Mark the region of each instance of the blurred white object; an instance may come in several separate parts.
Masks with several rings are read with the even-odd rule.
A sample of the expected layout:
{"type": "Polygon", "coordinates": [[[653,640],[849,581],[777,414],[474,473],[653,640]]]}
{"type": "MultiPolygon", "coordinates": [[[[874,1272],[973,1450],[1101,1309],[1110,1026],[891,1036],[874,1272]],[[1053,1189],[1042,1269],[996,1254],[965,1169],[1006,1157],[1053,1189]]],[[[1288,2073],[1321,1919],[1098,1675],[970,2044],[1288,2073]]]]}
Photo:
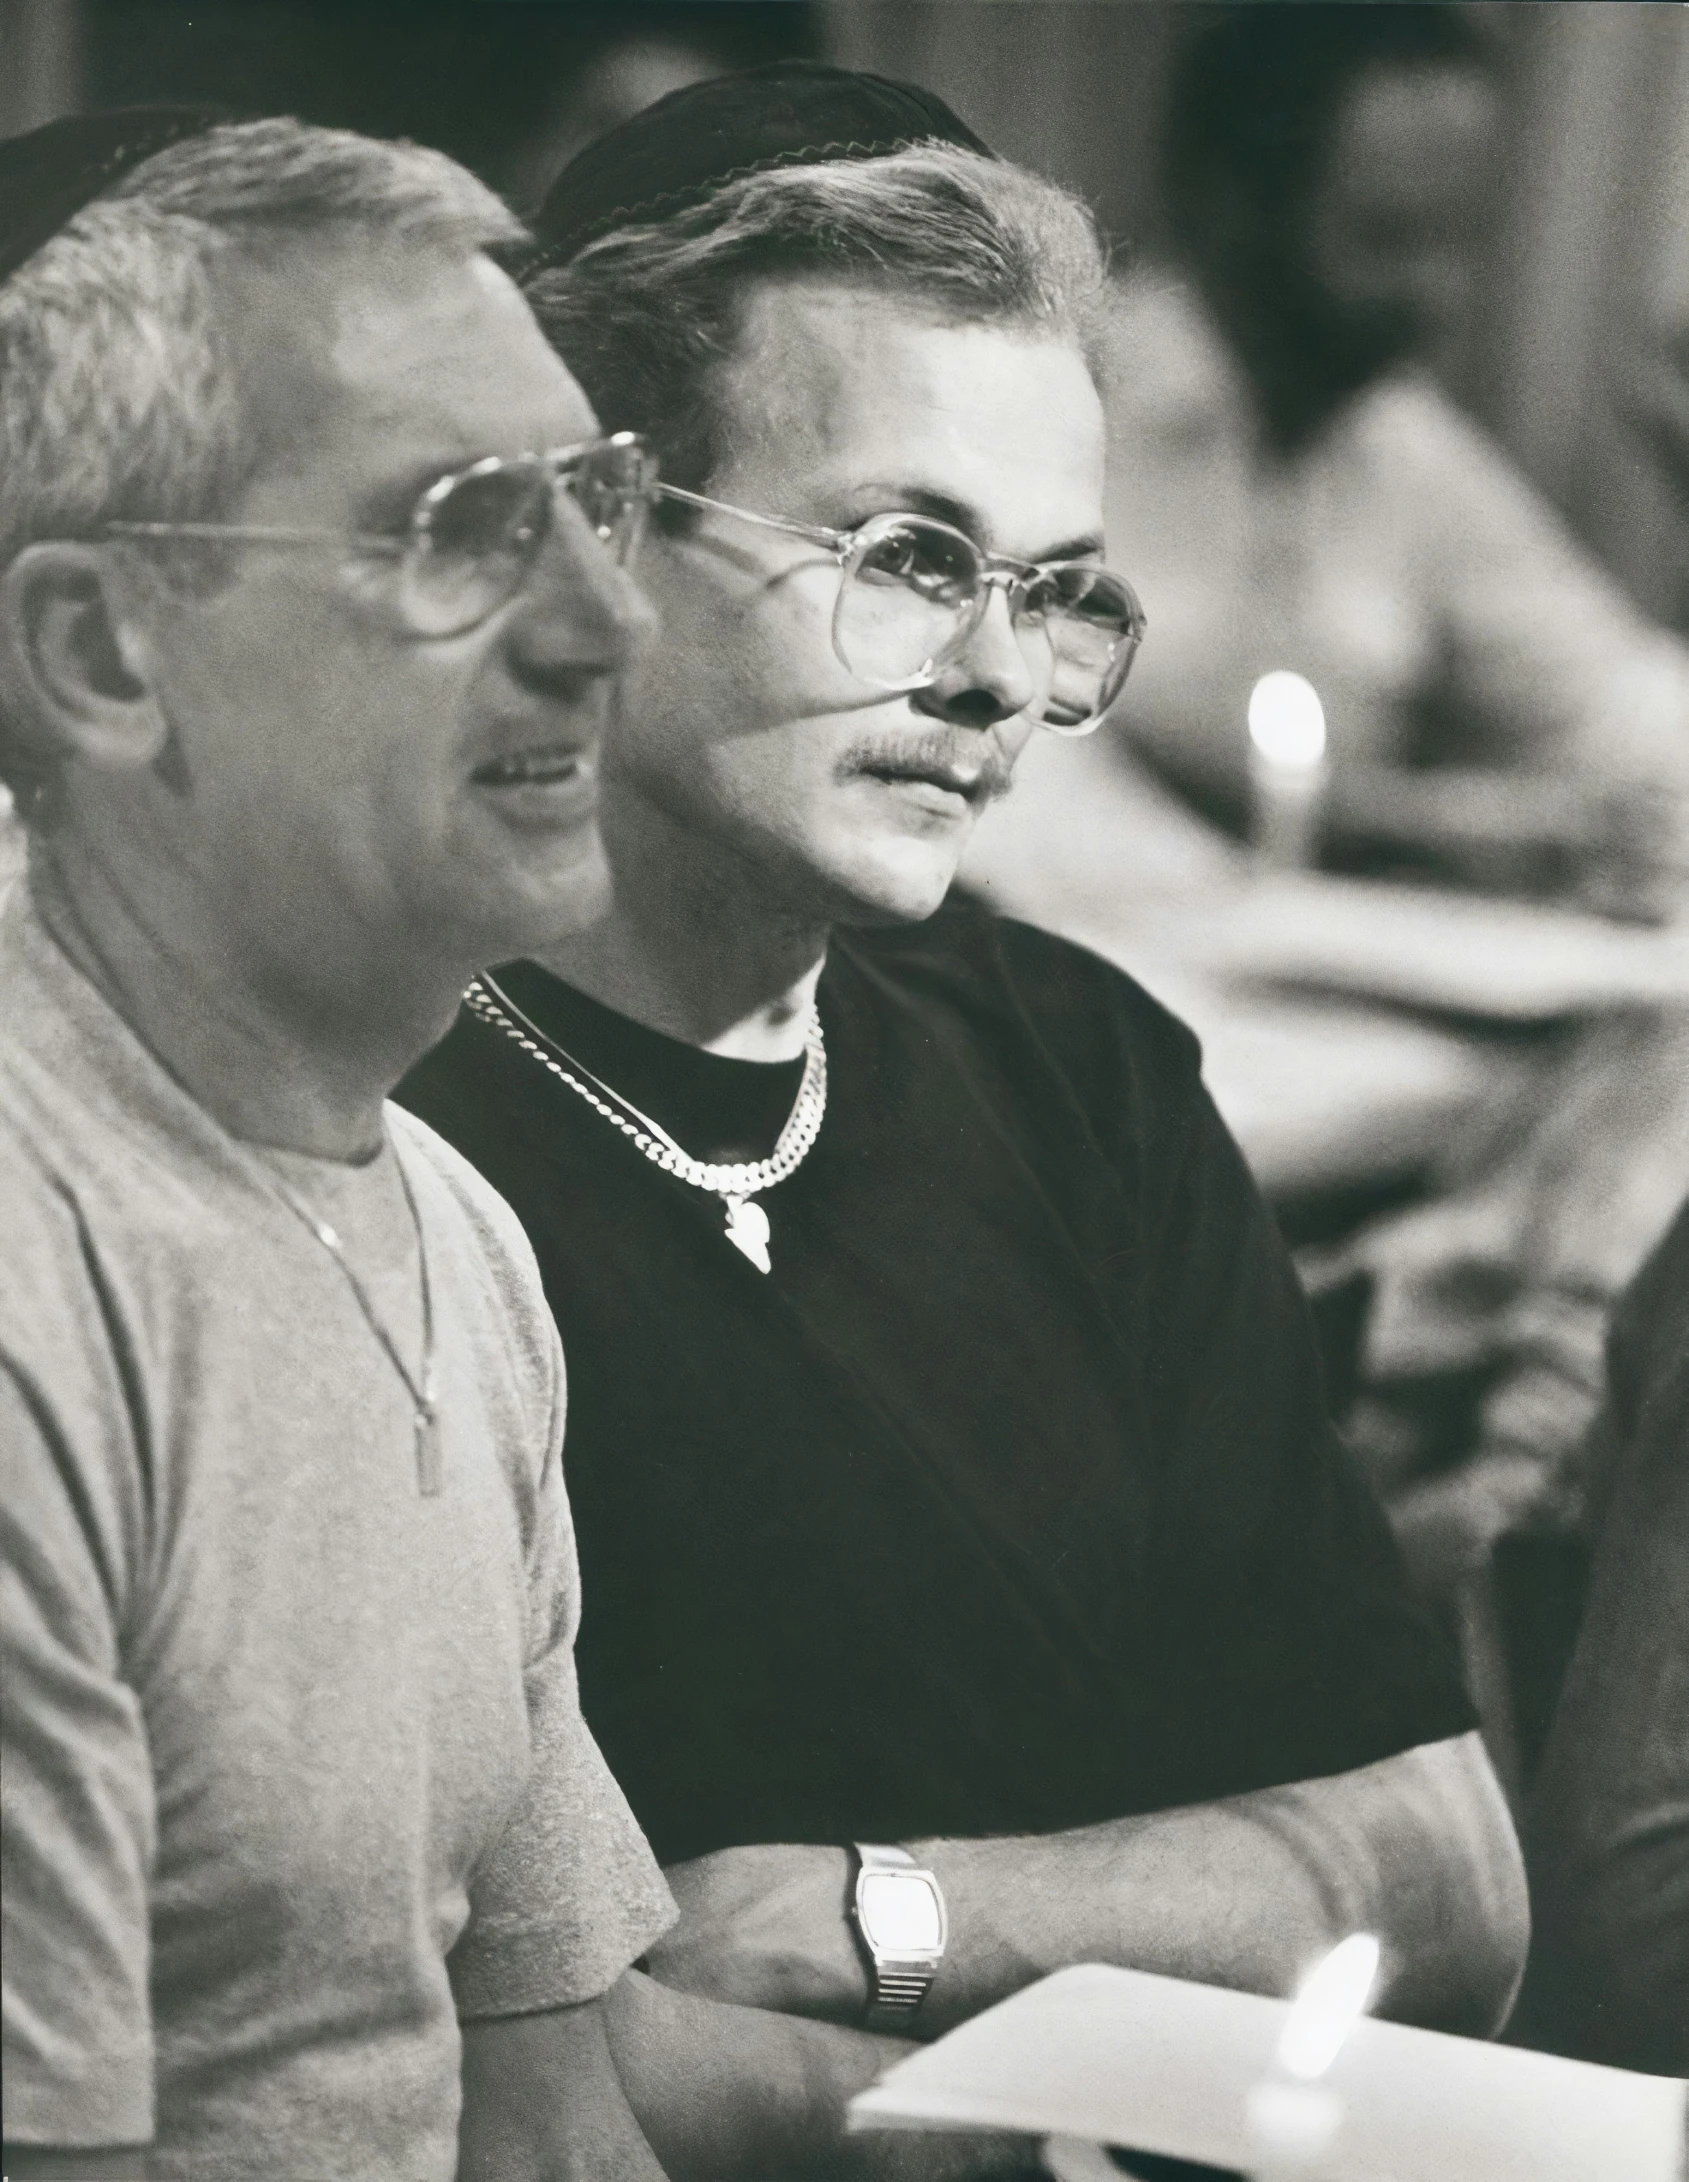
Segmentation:
{"type": "Polygon", "coordinates": [[[1277,2067],[1294,2078],[1310,2082],[1326,2074],[1367,2006],[1379,1966],[1379,1942],[1370,1934],[1356,1933],[1339,1943],[1313,1967],[1296,1992],[1274,2056],[1277,2067]]]}
{"type": "Polygon", "coordinates": [[[0,900],[4,897],[10,885],[23,871],[27,858],[27,848],[22,821],[15,808],[13,797],[8,789],[0,784],[0,900]]]}
{"type": "MultiPolygon", "coordinates": [[[[1081,1965],[1055,1974],[909,2057],[850,2105],[851,2127],[1005,2130],[1119,2146],[1249,2172],[1246,2097],[1272,2071],[1290,2004],[1134,1971],[1081,1965]]],[[[1332,2182],[1636,2182],[1678,2182],[1688,2085],[1364,2018],[1355,2024],[1322,2083],[1344,2106],[1332,2182]]]]}
{"type": "Polygon", "coordinates": [[[1338,2182],[1344,2103],[1322,2085],[1268,2078],[1250,2088],[1243,2106],[1250,2182],[1338,2182]]]}
{"type": "Polygon", "coordinates": [[[1274,670],[1257,679],[1248,704],[1249,765],[1255,846],[1262,859],[1276,869],[1302,869],[1314,860],[1320,811],[1329,782],[1325,713],[1317,691],[1304,676],[1285,670],[1274,670]]]}
{"type": "Polygon", "coordinates": [[[1257,2182],[1325,2182],[1339,2172],[1336,2163],[1345,2115],[1344,2103],[1323,2081],[1364,2012],[1377,1974],[1380,1946],[1371,1934],[1354,1934],[1342,1941],[1316,1964],[1300,1985],[1284,2021],[1269,2074],[1249,2089],[1243,2111],[1250,2172],[1257,2182]]]}
{"type": "Polygon", "coordinates": [[[1246,719],[1253,749],[1264,762],[1301,776],[1317,769],[1324,760],[1327,740],[1324,710],[1316,690],[1306,678],[1293,672],[1277,670],[1263,675],[1253,686],[1246,719]]]}

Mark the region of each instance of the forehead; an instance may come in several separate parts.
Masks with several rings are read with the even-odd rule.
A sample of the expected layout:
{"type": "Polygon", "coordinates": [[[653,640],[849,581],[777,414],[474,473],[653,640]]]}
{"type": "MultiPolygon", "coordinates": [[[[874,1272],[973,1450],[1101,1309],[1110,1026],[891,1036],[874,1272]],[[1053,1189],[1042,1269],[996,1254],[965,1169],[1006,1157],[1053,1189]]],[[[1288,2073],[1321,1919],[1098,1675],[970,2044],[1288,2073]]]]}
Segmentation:
{"type": "Polygon", "coordinates": [[[545,341],[514,284],[485,257],[414,247],[378,252],[359,246],[282,264],[256,279],[244,325],[249,373],[258,387],[256,409],[269,444],[267,465],[373,481],[408,465],[441,468],[489,454],[514,454],[590,437],[597,427],[585,395],[545,341]]]}
{"type": "Polygon", "coordinates": [[[1067,341],[994,325],[946,325],[858,284],[805,282],[762,285],[748,297],[739,342],[718,394],[726,456],[713,481],[717,492],[760,492],[772,511],[837,521],[873,512],[862,495],[884,507],[898,504],[898,488],[918,489],[977,511],[985,545],[1028,554],[1099,527],[1103,456],[1103,412],[1084,357],[1067,341]]]}
{"type": "Polygon", "coordinates": [[[1327,171],[1329,182],[1343,195],[1354,199],[1440,200],[1469,186],[1492,138],[1496,116],[1496,95],[1478,69],[1438,62],[1372,71],[1354,84],[1339,111],[1327,171]]]}

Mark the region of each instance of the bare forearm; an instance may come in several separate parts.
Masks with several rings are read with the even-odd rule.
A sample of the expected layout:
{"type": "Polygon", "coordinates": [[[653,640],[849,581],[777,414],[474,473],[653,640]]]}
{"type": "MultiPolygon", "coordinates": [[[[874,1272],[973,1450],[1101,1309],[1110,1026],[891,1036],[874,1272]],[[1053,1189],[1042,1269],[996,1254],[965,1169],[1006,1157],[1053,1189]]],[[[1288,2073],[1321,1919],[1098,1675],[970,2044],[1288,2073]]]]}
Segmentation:
{"type": "Polygon", "coordinates": [[[629,2107],[610,2049],[603,2001],[582,2006],[464,2025],[462,2116],[460,2120],[458,2182],[664,2182],[662,2171],[629,2107]]]}
{"type": "Polygon", "coordinates": [[[929,2036],[1067,1962],[1103,1961],[1261,1992],[1288,1991],[1312,1958],[1349,1930],[1372,1930],[1386,1947],[1385,2011],[1399,2018],[1481,2035],[1498,2026],[1517,1982],[1528,1928],[1517,1849],[1504,1806],[1473,1739],[1409,1753],[1354,1773],[1033,1840],[942,1841],[914,1845],[931,1859],[950,1904],[951,1949],[923,2009],[929,2036]]]}
{"type": "Polygon", "coordinates": [[[1337,769],[1322,813],[1322,832],[1327,852],[1340,859],[1396,860],[1482,890],[1563,897],[1600,913],[1657,921],[1679,904],[1689,869],[1689,810],[1682,787],[1671,787],[1664,768],[1628,779],[1603,773],[1598,754],[1564,761],[1557,770],[1404,769],[1351,764],[1337,769]]]}
{"type": "Polygon", "coordinates": [[[850,2099],[911,2048],[901,2042],[775,2012],[698,1998],[632,1973],[617,1986],[607,2015],[611,2047],[633,2110],[673,2182],[916,2182],[993,2182],[1037,2167],[1016,2139],[844,2134],[844,2113],[850,2099]]]}
{"type": "Polygon", "coordinates": [[[1506,889],[1564,885],[1574,878],[1593,844],[1598,809],[1587,782],[1567,773],[1445,767],[1422,770],[1353,762],[1337,767],[1326,802],[1323,821],[1326,843],[1337,852],[1391,852],[1427,860],[1439,870],[1473,884],[1506,889]]]}

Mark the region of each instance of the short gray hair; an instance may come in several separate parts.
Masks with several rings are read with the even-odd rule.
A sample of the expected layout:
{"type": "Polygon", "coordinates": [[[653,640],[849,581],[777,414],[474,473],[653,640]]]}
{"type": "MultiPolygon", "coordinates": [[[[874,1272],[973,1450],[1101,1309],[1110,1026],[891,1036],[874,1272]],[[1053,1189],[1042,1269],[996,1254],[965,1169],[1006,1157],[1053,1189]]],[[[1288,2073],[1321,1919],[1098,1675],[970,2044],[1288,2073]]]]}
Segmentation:
{"type": "MultiPolygon", "coordinates": [[[[230,319],[239,308],[236,267],[274,261],[300,243],[358,237],[470,251],[523,240],[521,224],[483,184],[439,152],[279,118],[221,125],[159,151],[82,210],[0,287],[0,568],[36,540],[94,535],[110,520],[214,521],[232,506],[257,467],[265,442],[246,416],[230,319]]],[[[0,719],[0,778],[23,787],[30,768],[11,723],[0,719]]]]}
{"type": "Polygon", "coordinates": [[[628,225],[588,244],[565,266],[539,270],[524,283],[539,324],[591,399],[605,430],[637,429],[655,441],[666,479],[696,490],[706,486],[723,453],[715,396],[720,369],[735,352],[746,291],[760,280],[818,276],[867,285],[945,322],[996,323],[1073,342],[1095,366],[1106,287],[1107,256],[1088,208],[1070,193],[1028,170],[936,140],[875,158],[781,166],[728,181],[697,205],[664,219],[628,225]]]}

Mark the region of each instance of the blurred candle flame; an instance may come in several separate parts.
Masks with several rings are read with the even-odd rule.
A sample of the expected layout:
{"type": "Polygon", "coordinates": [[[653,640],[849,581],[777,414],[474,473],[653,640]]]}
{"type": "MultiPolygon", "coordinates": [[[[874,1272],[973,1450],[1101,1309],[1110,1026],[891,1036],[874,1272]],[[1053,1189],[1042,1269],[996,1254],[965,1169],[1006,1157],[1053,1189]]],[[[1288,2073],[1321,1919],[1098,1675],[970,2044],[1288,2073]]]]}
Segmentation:
{"type": "Polygon", "coordinates": [[[1252,689],[1247,714],[1248,731],[1256,752],[1270,764],[1299,772],[1312,772],[1325,760],[1326,726],[1322,703],[1312,684],[1298,673],[1278,669],[1261,676],[1252,689]]]}
{"type": "Polygon", "coordinates": [[[1299,1987],[1282,2030],[1276,2053],[1277,2064],[1285,2073],[1308,2083],[1326,2074],[1355,2024],[1365,2012],[1379,1964],[1379,1942],[1371,1934],[1357,1933],[1345,1938],[1313,1967],[1299,1987]]]}

